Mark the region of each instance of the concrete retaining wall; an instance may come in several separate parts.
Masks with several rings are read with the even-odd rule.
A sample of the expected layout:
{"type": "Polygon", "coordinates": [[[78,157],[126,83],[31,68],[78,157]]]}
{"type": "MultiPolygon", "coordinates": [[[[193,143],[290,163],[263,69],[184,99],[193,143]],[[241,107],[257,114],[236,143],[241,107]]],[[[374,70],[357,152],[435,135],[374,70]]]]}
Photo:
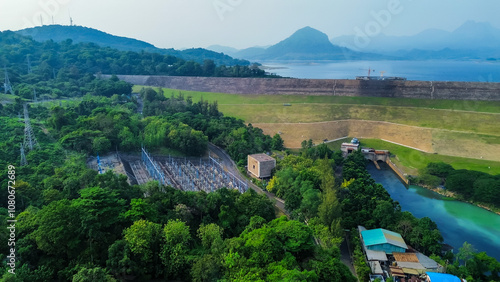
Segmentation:
{"type": "MultiPolygon", "coordinates": [[[[118,75],[120,79],[136,84],[151,86],[158,86],[175,89],[194,91],[240,94],[294,95],[324,95],[343,96],[388,97],[428,99],[475,100],[500,100],[500,83],[464,82],[442,82],[420,81],[374,81],[352,80],[316,79],[263,78],[235,78],[213,77],[187,77],[165,76],[136,76],[118,75]]],[[[101,75],[105,78],[110,76],[101,75]]]]}

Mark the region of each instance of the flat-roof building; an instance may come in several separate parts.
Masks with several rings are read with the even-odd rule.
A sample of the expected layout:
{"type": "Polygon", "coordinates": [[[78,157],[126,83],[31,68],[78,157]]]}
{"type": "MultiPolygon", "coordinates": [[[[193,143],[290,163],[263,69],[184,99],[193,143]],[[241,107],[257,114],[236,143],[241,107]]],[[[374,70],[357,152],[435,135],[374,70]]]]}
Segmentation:
{"type": "Polygon", "coordinates": [[[276,166],[276,160],[273,158],[265,154],[256,154],[252,155],[248,155],[248,164],[247,168],[250,173],[254,176],[258,178],[267,178],[271,176],[273,170],[276,166]]]}

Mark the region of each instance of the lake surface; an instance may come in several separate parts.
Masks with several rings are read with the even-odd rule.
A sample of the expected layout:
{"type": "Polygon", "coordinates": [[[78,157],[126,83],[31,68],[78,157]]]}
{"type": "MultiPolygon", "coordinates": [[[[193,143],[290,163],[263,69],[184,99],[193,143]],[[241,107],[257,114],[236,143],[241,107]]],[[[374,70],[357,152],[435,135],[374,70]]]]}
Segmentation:
{"type": "Polygon", "coordinates": [[[371,73],[372,76],[380,76],[380,71],[385,71],[384,76],[394,76],[405,77],[409,80],[440,81],[460,81],[483,82],[500,82],[500,61],[463,61],[441,60],[415,61],[344,61],[340,62],[336,61],[294,62],[289,63],[283,62],[260,62],[265,66],[270,68],[265,71],[286,77],[324,79],[355,79],[356,76],[367,76],[369,68],[376,70],[371,73]]]}
{"type": "Polygon", "coordinates": [[[444,242],[454,247],[454,253],[456,254],[465,241],[473,245],[479,252],[484,251],[490,256],[494,257],[500,261],[500,216],[478,207],[458,201],[442,200],[443,196],[424,188],[416,186],[405,187],[394,173],[389,169],[377,170],[374,165],[370,163],[367,168],[373,179],[378,183],[382,184],[394,200],[399,202],[403,211],[409,211],[418,218],[427,217],[431,218],[437,225],[444,239],[444,242]]]}

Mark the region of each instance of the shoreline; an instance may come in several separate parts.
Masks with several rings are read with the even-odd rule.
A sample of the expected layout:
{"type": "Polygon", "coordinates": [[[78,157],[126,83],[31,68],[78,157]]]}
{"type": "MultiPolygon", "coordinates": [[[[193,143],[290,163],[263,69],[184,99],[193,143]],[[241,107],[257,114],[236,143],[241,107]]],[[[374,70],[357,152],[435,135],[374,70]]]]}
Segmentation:
{"type": "MultiPolygon", "coordinates": [[[[465,203],[467,203],[480,208],[484,209],[497,215],[500,215],[500,208],[497,210],[489,207],[481,203],[477,203],[459,198],[456,193],[447,190],[439,187],[434,187],[427,185],[418,184],[412,183],[412,182],[408,177],[408,175],[404,173],[403,175],[405,175],[405,180],[408,181],[408,185],[411,185],[418,186],[437,193],[445,197],[458,201],[465,203]]],[[[391,169],[398,177],[402,183],[406,186],[406,184],[402,178],[401,180],[401,176],[392,169],[391,169]]],[[[397,165],[393,163],[394,166],[399,170],[401,170],[397,165]]],[[[404,169],[401,171],[404,171],[406,171],[404,169]]],[[[404,167],[403,168],[408,168],[406,167],[402,166],[404,167]]]]}
{"type": "Polygon", "coordinates": [[[413,185],[418,186],[437,193],[445,197],[458,201],[465,203],[471,204],[472,205],[486,210],[495,214],[500,215],[500,210],[498,211],[491,208],[482,204],[464,200],[457,197],[455,193],[439,187],[432,187],[427,185],[411,184],[409,185],[413,185]]]}

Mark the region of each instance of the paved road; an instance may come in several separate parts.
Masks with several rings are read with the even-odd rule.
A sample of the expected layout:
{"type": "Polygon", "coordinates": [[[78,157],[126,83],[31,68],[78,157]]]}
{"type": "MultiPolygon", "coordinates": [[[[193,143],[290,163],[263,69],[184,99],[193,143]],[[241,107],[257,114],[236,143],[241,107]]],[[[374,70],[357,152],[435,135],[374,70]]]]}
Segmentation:
{"type": "Polygon", "coordinates": [[[235,176],[241,181],[245,183],[248,183],[249,187],[255,191],[260,194],[264,194],[274,202],[276,207],[282,212],[289,217],[289,213],[286,211],[283,200],[276,197],[272,194],[266,191],[264,191],[257,186],[251,182],[244,176],[242,175],[237,166],[227,153],[222,149],[218,147],[213,144],[209,143],[208,147],[211,152],[217,155],[220,159],[223,166],[231,173],[235,176]]]}

